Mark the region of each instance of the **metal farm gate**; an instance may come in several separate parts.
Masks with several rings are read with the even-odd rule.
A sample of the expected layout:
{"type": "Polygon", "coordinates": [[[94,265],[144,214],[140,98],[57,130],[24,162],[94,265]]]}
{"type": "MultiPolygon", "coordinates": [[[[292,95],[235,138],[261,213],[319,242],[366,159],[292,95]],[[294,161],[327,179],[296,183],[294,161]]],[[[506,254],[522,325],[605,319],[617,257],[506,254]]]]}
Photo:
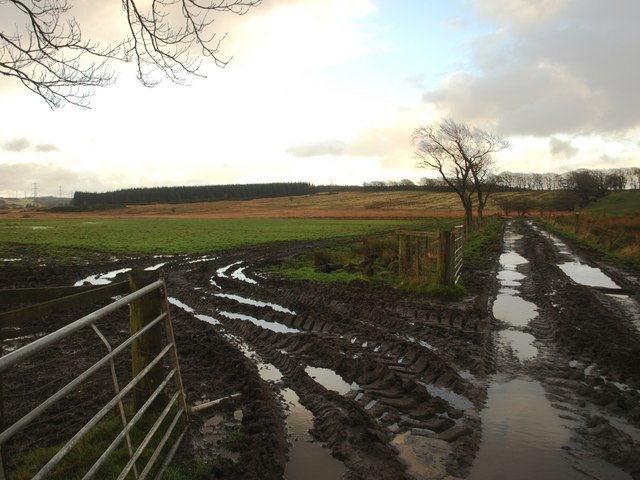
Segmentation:
{"type": "Polygon", "coordinates": [[[33,473],[31,478],[42,479],[70,468],[77,474],[69,459],[96,430],[112,424],[111,435],[81,478],[102,478],[104,463],[118,455],[122,458],[117,478],[161,478],[187,429],[186,407],[164,281],[153,272],[136,272],[127,281],[105,286],[62,287],[35,289],[0,290],[0,303],[17,304],[23,307],[0,315],[0,329],[4,351],[0,359],[0,479],[10,478],[16,467],[14,459],[34,450],[50,452],[33,473]],[[110,302],[75,320],[69,310],[110,302]],[[41,302],[34,305],[22,306],[35,301],[41,302]]]}

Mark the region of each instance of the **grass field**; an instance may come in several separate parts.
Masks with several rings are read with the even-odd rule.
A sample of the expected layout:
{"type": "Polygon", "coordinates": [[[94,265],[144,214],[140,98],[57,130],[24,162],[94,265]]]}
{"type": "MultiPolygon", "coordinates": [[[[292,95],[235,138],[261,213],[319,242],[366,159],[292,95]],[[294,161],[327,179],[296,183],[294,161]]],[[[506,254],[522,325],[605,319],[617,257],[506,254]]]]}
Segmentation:
{"type": "MultiPolygon", "coordinates": [[[[182,204],[135,205],[111,210],[75,213],[55,213],[44,210],[28,210],[0,211],[0,259],[18,256],[21,250],[37,251],[42,256],[86,256],[87,252],[98,252],[122,254],[169,254],[209,252],[277,241],[366,236],[382,230],[392,231],[396,228],[412,228],[435,231],[459,222],[463,213],[457,196],[452,193],[426,192],[343,192],[334,194],[323,194],[242,201],[228,201],[182,204]]],[[[589,240],[633,259],[637,257],[636,222],[632,221],[632,215],[640,215],[640,191],[614,192],[586,208],[591,218],[589,224],[604,226],[596,217],[605,214],[609,217],[626,214],[626,219],[608,220],[607,228],[597,228],[589,240]]],[[[493,194],[485,213],[501,212],[497,205],[501,198],[523,196],[533,201],[547,202],[558,192],[511,192],[493,194]]],[[[564,219],[565,227],[571,229],[570,219],[564,219]]],[[[585,221],[584,235],[588,232],[585,221]]],[[[533,208],[531,214],[539,213],[533,208]]]]}
{"type": "Polygon", "coordinates": [[[627,191],[612,192],[595,202],[586,207],[585,210],[593,214],[602,215],[640,215],[640,190],[629,190],[627,191]]]}
{"type": "Polygon", "coordinates": [[[437,219],[430,221],[382,220],[272,219],[241,219],[147,218],[103,218],[90,220],[78,218],[0,220],[0,257],[9,258],[22,248],[33,248],[43,253],[59,256],[78,250],[124,254],[176,254],[210,252],[277,241],[296,240],[308,240],[337,237],[355,237],[396,228],[437,228],[441,225],[450,225],[455,220],[437,219]]]}

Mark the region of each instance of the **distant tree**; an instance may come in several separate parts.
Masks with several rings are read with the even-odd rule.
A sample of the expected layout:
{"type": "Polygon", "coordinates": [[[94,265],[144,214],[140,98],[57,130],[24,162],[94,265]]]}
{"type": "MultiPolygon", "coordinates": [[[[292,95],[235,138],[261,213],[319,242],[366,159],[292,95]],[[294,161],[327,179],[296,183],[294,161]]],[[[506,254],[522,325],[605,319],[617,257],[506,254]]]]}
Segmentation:
{"type": "Polygon", "coordinates": [[[252,7],[257,6],[262,0],[121,0],[128,34],[114,45],[101,45],[84,37],[79,24],[71,14],[72,4],[69,0],[0,0],[0,16],[4,19],[11,19],[16,31],[0,31],[0,75],[18,79],[24,86],[41,97],[53,108],[71,104],[87,107],[91,88],[109,85],[114,81],[114,74],[107,68],[109,60],[134,61],[138,78],[145,86],[153,86],[159,83],[154,71],[177,83],[183,83],[187,75],[198,75],[201,59],[193,54],[212,58],[219,67],[228,63],[219,56],[219,47],[223,38],[209,32],[214,13],[227,12],[243,15],[252,7]]]}
{"type": "Polygon", "coordinates": [[[640,189],[640,168],[635,167],[631,169],[630,168],[631,172],[629,175],[629,181],[632,186],[632,188],[636,189],[640,189]]]}
{"type": "Polygon", "coordinates": [[[426,126],[415,129],[412,136],[412,143],[415,149],[413,154],[418,161],[418,167],[436,169],[446,184],[453,189],[460,199],[465,212],[465,221],[470,224],[473,217],[473,198],[475,194],[478,199],[478,214],[481,216],[490,192],[486,183],[492,166],[491,153],[497,152],[508,146],[508,142],[494,134],[477,129],[472,129],[467,125],[448,119],[441,122],[435,122],[426,126]]]}
{"type": "Polygon", "coordinates": [[[626,186],[627,182],[627,178],[623,169],[614,169],[607,172],[605,176],[605,186],[607,190],[624,190],[626,186]]]}
{"type": "Polygon", "coordinates": [[[582,203],[585,204],[592,200],[602,196],[606,193],[606,190],[604,182],[604,176],[601,172],[584,169],[568,172],[565,176],[565,188],[575,192],[582,198],[582,203]]]}

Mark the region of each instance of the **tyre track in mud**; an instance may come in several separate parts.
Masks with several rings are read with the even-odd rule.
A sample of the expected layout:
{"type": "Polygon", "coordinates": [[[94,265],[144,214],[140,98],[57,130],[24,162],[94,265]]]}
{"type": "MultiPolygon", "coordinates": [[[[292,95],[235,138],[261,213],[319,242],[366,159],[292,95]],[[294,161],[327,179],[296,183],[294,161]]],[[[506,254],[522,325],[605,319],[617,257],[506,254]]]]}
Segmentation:
{"type": "Polygon", "coordinates": [[[405,465],[391,445],[397,434],[407,432],[449,445],[437,475],[464,475],[477,449],[480,429],[474,407],[483,401],[485,390],[475,377],[484,375],[486,368],[488,322],[471,302],[454,307],[427,301],[418,296],[367,285],[323,286],[266,277],[252,270],[264,257],[257,257],[255,265],[245,251],[245,261],[223,256],[184,272],[174,268],[168,276],[171,295],[198,312],[220,321],[221,327],[243,341],[263,359],[277,367],[283,375],[282,382],[300,397],[300,402],[313,413],[315,426],[311,433],[348,467],[346,478],[372,478],[389,479],[406,478],[405,465]],[[358,389],[344,396],[327,389],[307,374],[305,367],[327,367],[349,383],[358,384],[358,389]],[[279,333],[258,326],[237,316],[242,315],[299,330],[295,333],[279,333]],[[234,267],[242,270],[240,279],[233,278],[234,267]]]}
{"type": "MultiPolygon", "coordinates": [[[[543,230],[527,222],[517,224],[517,229],[523,236],[516,244],[516,251],[530,262],[518,270],[526,274],[521,290],[522,297],[537,306],[537,316],[522,330],[533,335],[538,354],[522,367],[527,374],[541,382],[552,405],[577,425],[572,437],[573,446],[567,446],[569,452],[580,462],[587,455],[598,456],[628,472],[635,479],[640,478],[640,459],[636,456],[640,448],[640,334],[633,326],[627,314],[608,299],[605,294],[592,287],[576,284],[557,266],[568,253],[562,252],[549,240],[543,230]]],[[[632,290],[633,285],[622,284],[632,290]]]]}

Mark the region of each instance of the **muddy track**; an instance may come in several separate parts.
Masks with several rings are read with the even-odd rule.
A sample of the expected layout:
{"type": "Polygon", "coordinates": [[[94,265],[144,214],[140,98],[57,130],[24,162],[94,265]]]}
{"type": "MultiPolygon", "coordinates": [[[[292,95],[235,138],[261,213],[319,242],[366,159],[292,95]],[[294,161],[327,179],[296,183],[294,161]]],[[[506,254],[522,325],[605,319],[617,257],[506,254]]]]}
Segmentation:
{"type": "MultiPolygon", "coordinates": [[[[628,312],[610,297],[605,290],[579,284],[567,276],[557,265],[569,259],[570,254],[557,246],[546,232],[528,222],[520,222],[514,229],[523,236],[515,242],[515,251],[528,260],[528,264],[519,267],[518,271],[526,276],[521,288],[522,297],[537,306],[537,316],[520,330],[533,334],[538,354],[522,366],[512,357],[497,358],[503,372],[520,370],[542,383],[553,406],[579,425],[572,433],[573,446],[566,449],[578,460],[590,455],[600,457],[628,472],[635,479],[640,477],[640,461],[637,457],[640,446],[637,436],[640,426],[640,331],[633,323],[628,312]]],[[[636,284],[614,269],[607,271],[626,292],[633,292],[636,284]]]]}
{"type": "Polygon", "coordinates": [[[464,417],[463,410],[483,401],[484,389],[470,380],[484,374],[488,321],[471,301],[455,306],[426,301],[423,297],[396,292],[385,287],[368,285],[324,286],[273,278],[260,274],[261,254],[253,264],[250,252],[244,252],[243,260],[225,256],[201,264],[189,271],[173,270],[168,276],[170,293],[194,311],[218,320],[222,331],[232,334],[282,373],[282,382],[297,393],[302,404],[313,413],[315,420],[313,435],[348,467],[347,478],[403,478],[405,466],[390,443],[399,432],[408,431],[450,444],[451,454],[447,460],[448,473],[463,474],[475,452],[479,438],[476,417],[464,417]],[[332,370],[350,384],[357,384],[358,389],[344,396],[328,390],[306,373],[305,367],[319,367],[332,370]],[[269,323],[282,333],[255,325],[248,318],[269,323]]]}
{"type": "MultiPolygon", "coordinates": [[[[179,456],[216,459],[215,479],[283,479],[296,439],[288,424],[291,407],[282,392],[290,388],[313,417],[311,432],[316,441],[345,466],[345,479],[460,478],[466,476],[479,448],[482,430],[479,412],[487,396],[487,378],[498,369],[503,372],[523,370],[543,384],[554,405],[583,420],[574,435],[582,450],[605,458],[640,479],[640,466],[636,458],[639,444],[604,417],[605,412],[624,418],[627,423],[640,429],[640,339],[627,314],[601,292],[572,282],[557,266],[563,255],[541,231],[523,222],[518,228],[524,236],[516,242],[517,251],[530,262],[520,268],[526,275],[521,294],[538,305],[538,316],[520,329],[533,335],[540,354],[522,366],[513,353],[498,346],[494,332],[502,327],[489,310],[498,288],[496,276],[500,247],[489,252],[485,269],[464,272],[468,296],[454,305],[372,284],[323,285],[287,280],[266,272],[269,267],[323,242],[291,242],[207,255],[159,258],[127,258],[91,265],[80,265],[62,270],[27,263],[8,266],[5,286],[64,285],[98,272],[158,266],[166,279],[187,402],[191,405],[240,393],[211,409],[190,416],[189,434],[179,456]],[[341,379],[350,389],[339,392],[317,373],[319,368],[341,379]],[[234,430],[242,433],[232,445],[225,440],[234,430]]],[[[21,387],[28,388],[39,381],[35,377],[21,387]]],[[[111,327],[116,334],[123,326],[111,327]]]]}

